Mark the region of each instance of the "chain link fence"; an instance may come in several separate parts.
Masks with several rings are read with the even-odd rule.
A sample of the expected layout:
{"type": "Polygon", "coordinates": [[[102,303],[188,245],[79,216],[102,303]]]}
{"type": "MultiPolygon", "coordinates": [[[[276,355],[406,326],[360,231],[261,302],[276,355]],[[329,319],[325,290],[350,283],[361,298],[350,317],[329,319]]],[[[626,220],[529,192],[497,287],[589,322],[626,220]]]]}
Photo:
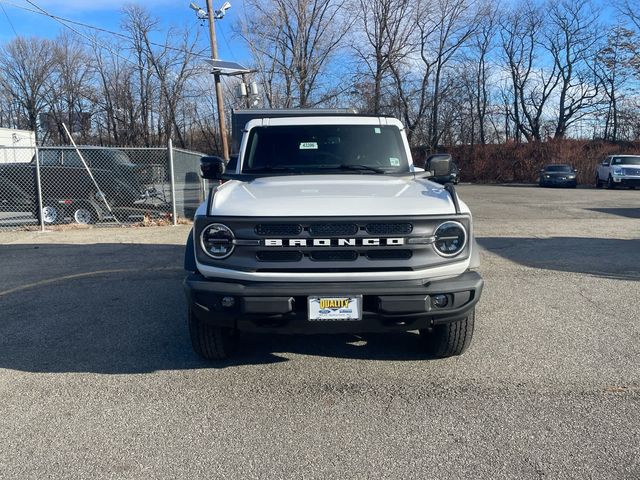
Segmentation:
{"type": "Polygon", "coordinates": [[[200,153],[172,148],[171,142],[167,148],[121,148],[81,146],[75,147],[0,147],[0,230],[46,228],[54,225],[73,224],[107,226],[155,221],[175,224],[181,219],[192,219],[196,209],[205,196],[205,185],[199,174],[200,153]]]}

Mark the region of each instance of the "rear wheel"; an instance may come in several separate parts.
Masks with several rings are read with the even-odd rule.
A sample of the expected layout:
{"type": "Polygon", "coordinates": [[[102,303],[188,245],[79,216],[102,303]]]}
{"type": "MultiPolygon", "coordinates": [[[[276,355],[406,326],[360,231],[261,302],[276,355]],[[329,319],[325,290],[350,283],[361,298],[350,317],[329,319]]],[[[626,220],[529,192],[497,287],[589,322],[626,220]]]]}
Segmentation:
{"type": "Polygon", "coordinates": [[[82,225],[86,225],[95,223],[96,219],[96,215],[91,209],[91,207],[82,205],[74,208],[73,213],[73,218],[76,223],[82,225]]]}
{"type": "Polygon", "coordinates": [[[428,353],[439,358],[443,358],[460,355],[469,347],[473,336],[475,315],[475,308],[469,312],[467,317],[461,320],[447,324],[434,326],[433,328],[429,329],[420,330],[420,334],[424,339],[425,347],[428,353]]]}
{"type": "Polygon", "coordinates": [[[602,188],[602,183],[600,179],[598,174],[596,174],[595,181],[595,187],[598,188],[602,188]]]}
{"type": "Polygon", "coordinates": [[[189,329],[192,345],[195,352],[205,359],[210,360],[223,360],[229,357],[235,352],[237,344],[237,330],[233,328],[220,327],[209,325],[199,320],[190,308],[188,311],[188,319],[189,329]]]}

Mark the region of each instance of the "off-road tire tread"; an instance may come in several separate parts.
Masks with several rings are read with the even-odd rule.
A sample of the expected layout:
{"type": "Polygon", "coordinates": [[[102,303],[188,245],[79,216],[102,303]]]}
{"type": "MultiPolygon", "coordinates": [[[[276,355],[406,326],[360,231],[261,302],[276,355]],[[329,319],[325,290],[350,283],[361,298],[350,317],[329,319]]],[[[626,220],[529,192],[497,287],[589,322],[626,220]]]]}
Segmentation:
{"type": "Polygon", "coordinates": [[[188,313],[189,317],[188,321],[191,340],[194,351],[202,357],[208,360],[223,360],[232,355],[235,349],[236,341],[236,335],[234,331],[230,329],[208,325],[198,320],[190,310],[188,313]]]}
{"type": "Polygon", "coordinates": [[[427,351],[434,356],[439,358],[443,358],[460,355],[469,347],[473,336],[475,315],[475,308],[466,318],[449,324],[435,326],[430,332],[421,332],[421,335],[425,335],[425,339],[427,351]]]}

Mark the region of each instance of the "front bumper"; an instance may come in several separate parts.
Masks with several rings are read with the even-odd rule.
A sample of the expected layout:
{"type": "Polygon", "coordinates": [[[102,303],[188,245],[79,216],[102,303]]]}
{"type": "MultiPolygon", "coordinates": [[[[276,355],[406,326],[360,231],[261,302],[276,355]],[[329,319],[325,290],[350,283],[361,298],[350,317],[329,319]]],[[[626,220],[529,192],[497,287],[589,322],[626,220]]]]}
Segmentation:
{"type": "Polygon", "coordinates": [[[626,186],[640,187],[640,177],[617,176],[612,176],[613,180],[615,184],[619,185],[626,186]]]}
{"type": "Polygon", "coordinates": [[[571,179],[547,178],[549,179],[540,179],[540,186],[550,186],[569,187],[573,187],[577,186],[577,181],[575,178],[571,179]]]}
{"type": "Polygon", "coordinates": [[[183,283],[190,309],[200,321],[223,327],[233,327],[243,331],[283,333],[354,333],[415,330],[452,322],[466,317],[480,298],[484,282],[478,272],[466,272],[458,276],[442,280],[435,280],[382,282],[282,283],[264,282],[242,283],[219,279],[208,279],[199,274],[190,274],[183,283]],[[338,295],[343,296],[362,295],[362,319],[353,321],[308,321],[307,297],[314,295],[338,295]],[[447,295],[449,301],[447,307],[439,308],[432,305],[431,298],[435,295],[447,295]],[[233,306],[223,306],[222,297],[233,297],[233,306]]]}

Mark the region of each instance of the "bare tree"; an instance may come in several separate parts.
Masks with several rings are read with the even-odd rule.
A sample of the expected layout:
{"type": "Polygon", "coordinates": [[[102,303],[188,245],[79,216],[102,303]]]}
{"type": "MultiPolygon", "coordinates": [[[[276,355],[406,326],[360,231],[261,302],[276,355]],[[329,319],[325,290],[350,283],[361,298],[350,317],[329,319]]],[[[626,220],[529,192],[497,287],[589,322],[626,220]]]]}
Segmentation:
{"type": "Polygon", "coordinates": [[[494,40],[496,32],[498,10],[495,4],[491,3],[487,3],[484,8],[480,20],[477,35],[474,36],[471,49],[471,63],[475,65],[474,88],[473,94],[475,106],[475,111],[478,121],[478,130],[479,140],[482,145],[487,144],[487,136],[486,129],[488,121],[488,117],[490,90],[489,80],[490,74],[489,57],[494,46],[494,40]]]}
{"type": "Polygon", "coordinates": [[[522,134],[528,142],[541,140],[543,133],[543,115],[547,109],[553,92],[559,83],[560,77],[555,63],[550,67],[538,64],[540,32],[545,28],[543,12],[539,7],[528,3],[524,3],[515,8],[512,12],[503,18],[500,24],[500,35],[504,61],[506,62],[511,82],[512,96],[512,109],[510,113],[514,122],[517,141],[522,134]]]}
{"type": "Polygon", "coordinates": [[[50,40],[34,38],[16,37],[0,48],[0,87],[19,109],[19,115],[25,119],[24,124],[20,126],[36,132],[36,138],[39,139],[38,124],[38,115],[46,110],[50,91],[53,87],[52,81],[55,64],[54,44],[50,40]]]}
{"type": "Polygon", "coordinates": [[[256,65],[266,70],[260,72],[262,84],[270,106],[292,106],[307,107],[321,104],[329,96],[326,87],[323,91],[323,81],[328,77],[328,69],[347,31],[348,21],[343,18],[342,2],[335,0],[271,0],[265,1],[249,0],[246,4],[247,17],[239,29],[240,34],[250,46],[256,65]]]}
{"type": "Polygon", "coordinates": [[[439,128],[440,108],[441,99],[448,81],[447,70],[476,31],[480,5],[469,0],[422,0],[415,9],[416,41],[419,58],[412,63],[408,62],[401,66],[390,66],[395,80],[403,119],[409,131],[408,135],[412,140],[419,129],[426,123],[426,140],[432,150],[436,150],[442,132],[439,128]],[[406,75],[409,70],[418,70],[418,75],[406,75]]]}
{"type": "Polygon", "coordinates": [[[597,73],[602,86],[607,105],[606,109],[604,131],[603,137],[608,140],[617,141],[619,137],[620,111],[620,100],[624,98],[628,90],[625,85],[632,75],[636,48],[635,33],[621,25],[617,25],[609,32],[606,43],[598,53],[597,73]]]}
{"type": "Polygon", "coordinates": [[[598,96],[599,85],[595,73],[596,45],[600,30],[597,21],[597,14],[589,0],[562,0],[550,4],[548,10],[549,23],[546,36],[548,43],[547,47],[552,56],[559,77],[557,117],[554,138],[563,138],[572,124],[589,114],[598,96]]]}
{"type": "Polygon", "coordinates": [[[66,123],[71,129],[80,133],[81,142],[85,142],[90,137],[90,121],[94,108],[96,98],[94,77],[95,71],[91,56],[84,46],[72,35],[64,33],[56,39],[54,48],[55,58],[55,64],[54,75],[56,79],[54,86],[49,91],[47,119],[51,120],[47,124],[48,128],[56,128],[48,133],[54,136],[54,141],[67,144],[68,140],[61,124],[66,123]]]}
{"type": "Polygon", "coordinates": [[[372,84],[369,101],[371,113],[378,114],[382,113],[383,91],[385,81],[390,75],[392,65],[396,66],[413,52],[412,35],[416,25],[412,20],[414,3],[408,0],[358,0],[354,6],[354,15],[358,20],[358,33],[352,36],[353,41],[352,46],[358,60],[362,62],[365,69],[364,73],[360,75],[360,83],[365,85],[372,84]]]}

